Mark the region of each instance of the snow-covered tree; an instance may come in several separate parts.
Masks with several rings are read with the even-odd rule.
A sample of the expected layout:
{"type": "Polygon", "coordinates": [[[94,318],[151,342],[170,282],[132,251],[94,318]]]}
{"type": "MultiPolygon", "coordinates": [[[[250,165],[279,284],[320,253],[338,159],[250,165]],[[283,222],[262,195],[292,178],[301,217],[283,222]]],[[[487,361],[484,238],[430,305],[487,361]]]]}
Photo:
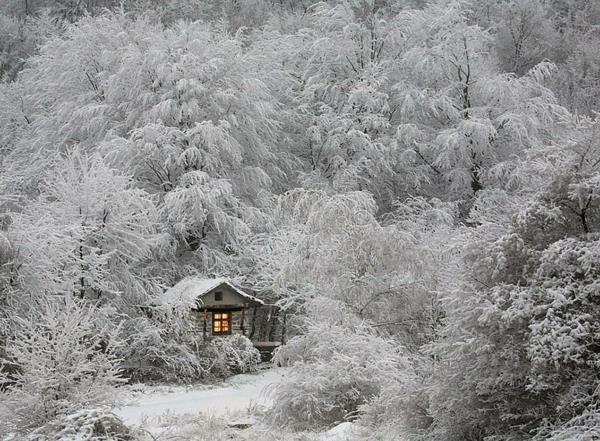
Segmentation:
{"type": "Polygon", "coordinates": [[[430,339],[435,332],[440,313],[433,300],[439,281],[438,268],[448,257],[444,250],[453,222],[453,208],[436,200],[430,203],[418,198],[397,204],[395,212],[380,221],[376,216],[376,205],[371,194],[363,192],[329,195],[323,192],[295,190],[280,197],[273,210],[272,225],[268,231],[251,239],[243,246],[240,276],[281,305],[283,309],[307,314],[310,319],[325,319],[328,312],[319,309],[327,299],[344,304],[357,316],[378,326],[385,333],[396,335],[407,345],[419,344],[430,339]]]}
{"type": "Polygon", "coordinates": [[[2,361],[3,371],[0,375],[0,382],[8,385],[1,395],[0,414],[2,418],[0,429],[6,435],[11,431],[25,432],[57,418],[85,408],[91,408],[103,405],[114,405],[116,395],[113,389],[125,380],[120,377],[119,360],[116,354],[119,345],[118,330],[108,321],[101,327],[95,317],[96,311],[94,307],[84,305],[71,298],[46,296],[38,299],[25,314],[12,320],[12,333],[6,345],[6,354],[2,361]],[[11,371],[5,371],[9,366],[11,371]]]}
{"type": "Polygon", "coordinates": [[[600,81],[600,58],[594,48],[599,44],[599,38],[593,30],[579,37],[575,46],[564,63],[559,66],[559,71],[553,79],[552,84],[553,88],[563,104],[576,114],[590,115],[597,111],[600,100],[598,85],[600,81]]]}
{"type": "Polygon", "coordinates": [[[392,86],[395,80],[395,60],[402,49],[397,43],[397,23],[389,18],[398,7],[386,2],[361,1],[321,2],[310,8],[309,18],[296,26],[305,26],[295,32],[296,48],[286,55],[288,68],[296,82],[292,89],[295,112],[304,125],[293,150],[306,166],[300,177],[303,186],[320,189],[330,187],[337,191],[368,190],[375,194],[378,201],[383,204],[418,187],[421,183],[411,170],[403,166],[403,160],[395,149],[393,120],[395,116],[395,104],[392,100],[392,86]]]}
{"type": "Polygon", "coordinates": [[[495,24],[496,32],[495,37],[503,71],[513,72],[519,76],[524,75],[537,64],[547,59],[553,59],[553,53],[559,45],[559,34],[551,20],[550,11],[542,1],[536,0],[520,0],[501,3],[497,6],[499,23],[495,24]]]}
{"type": "Polygon", "coordinates": [[[57,158],[53,168],[56,172],[40,186],[40,195],[20,210],[8,213],[5,235],[9,254],[4,270],[5,290],[9,300],[11,314],[18,316],[33,307],[39,299],[47,296],[76,297],[95,304],[97,317],[119,328],[120,346],[117,353],[131,369],[128,374],[137,378],[145,375],[144,370],[154,366],[154,377],[171,377],[176,371],[181,379],[197,376],[199,367],[186,343],[182,318],[163,308],[149,313],[163,287],[152,263],[171,255],[169,243],[158,232],[159,215],[156,206],[156,198],[145,191],[134,187],[132,179],[107,166],[98,154],[89,156],[78,150],[63,158],[57,158]]]}
{"type": "Polygon", "coordinates": [[[154,198],[143,190],[133,188],[131,179],[108,167],[98,155],[88,156],[77,150],[62,159],[57,157],[53,175],[40,186],[40,194],[36,200],[28,202],[24,210],[8,214],[12,221],[8,228],[7,234],[13,245],[16,257],[12,263],[13,277],[24,293],[68,293],[83,298],[115,297],[136,283],[135,279],[143,275],[134,273],[140,264],[149,258],[159,239],[157,232],[157,214],[154,198]]]}
{"type": "Polygon", "coordinates": [[[167,232],[181,252],[191,252],[187,263],[206,271],[258,222],[253,204],[260,193],[283,180],[280,168],[286,165],[277,162],[273,152],[278,139],[277,104],[265,82],[271,74],[261,68],[261,55],[246,47],[243,33],[234,36],[201,23],[186,24],[166,30],[148,20],[131,21],[121,14],[84,19],[70,27],[66,35],[52,39],[30,63],[7,99],[28,122],[28,128],[7,139],[9,153],[5,163],[4,188],[12,193],[33,194],[42,175],[52,172],[49,152],[62,152],[77,144],[83,152],[97,152],[112,166],[133,177],[146,190],[159,196],[157,203],[167,232]]]}
{"type": "Polygon", "coordinates": [[[521,78],[500,71],[491,35],[480,27],[469,23],[469,11],[458,2],[440,3],[421,10],[404,11],[398,15],[403,37],[398,43],[407,48],[401,57],[404,78],[395,85],[401,95],[399,111],[401,122],[397,128],[397,141],[400,148],[412,156],[414,161],[429,166],[430,176],[442,186],[446,197],[467,198],[484,188],[510,186],[515,184],[510,172],[512,159],[543,143],[554,122],[566,115],[566,111],[556,104],[556,100],[544,84],[554,67],[547,63],[538,64],[521,78]]]}

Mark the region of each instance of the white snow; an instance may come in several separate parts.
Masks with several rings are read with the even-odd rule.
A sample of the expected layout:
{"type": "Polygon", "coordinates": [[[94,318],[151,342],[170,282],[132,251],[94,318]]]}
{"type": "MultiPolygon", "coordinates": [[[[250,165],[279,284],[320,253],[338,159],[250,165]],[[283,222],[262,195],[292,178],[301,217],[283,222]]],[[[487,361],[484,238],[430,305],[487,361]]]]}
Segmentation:
{"type": "Polygon", "coordinates": [[[287,372],[287,368],[273,368],[254,374],[244,374],[233,377],[225,383],[215,386],[198,385],[189,387],[181,386],[159,386],[137,385],[126,388],[126,399],[131,400],[128,404],[114,412],[131,428],[141,428],[154,439],[206,440],[211,437],[197,437],[199,425],[203,427],[203,432],[229,436],[242,441],[264,439],[268,441],[278,440],[335,441],[356,441],[360,428],[356,424],[348,422],[342,423],[327,431],[319,433],[309,432],[303,434],[294,434],[284,431],[274,433],[272,428],[264,426],[259,415],[273,404],[270,394],[274,386],[280,382],[287,372]]]}
{"type": "Polygon", "coordinates": [[[352,439],[356,436],[357,430],[357,426],[350,422],[344,422],[334,427],[321,435],[320,438],[321,441],[348,441],[352,439]]]}
{"type": "Polygon", "coordinates": [[[278,383],[285,374],[285,369],[279,368],[274,368],[255,374],[245,374],[232,377],[228,382],[216,387],[196,386],[187,387],[183,386],[177,386],[168,388],[145,386],[140,392],[130,391],[134,401],[119,409],[115,413],[121,417],[126,424],[138,426],[148,419],[157,418],[165,414],[173,415],[196,414],[201,413],[212,416],[224,416],[245,413],[252,408],[261,407],[268,408],[273,404],[269,394],[270,390],[269,386],[278,383]]]}

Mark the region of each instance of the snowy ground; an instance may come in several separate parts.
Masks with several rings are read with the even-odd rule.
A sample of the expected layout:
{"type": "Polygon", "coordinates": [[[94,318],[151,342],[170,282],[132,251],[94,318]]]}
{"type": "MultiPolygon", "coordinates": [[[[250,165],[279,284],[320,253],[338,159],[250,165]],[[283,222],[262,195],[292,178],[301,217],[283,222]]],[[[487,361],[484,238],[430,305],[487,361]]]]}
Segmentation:
{"type": "Polygon", "coordinates": [[[171,387],[159,386],[155,387],[145,386],[139,388],[133,387],[129,389],[129,397],[126,397],[127,405],[116,412],[128,425],[140,425],[145,422],[150,421],[165,414],[174,415],[196,414],[201,413],[207,416],[214,416],[223,417],[249,413],[253,409],[267,408],[272,404],[269,395],[269,387],[278,383],[285,374],[285,369],[278,368],[265,370],[255,374],[244,374],[233,377],[224,384],[212,387],[200,386],[175,386],[171,387]]]}
{"type": "Polygon", "coordinates": [[[272,368],[253,374],[246,374],[233,377],[225,383],[214,386],[160,386],[134,385],[124,390],[124,397],[126,404],[115,412],[130,427],[148,435],[148,440],[165,440],[214,441],[235,439],[253,441],[257,440],[266,441],[350,441],[355,428],[349,423],[344,423],[324,433],[296,434],[276,432],[260,423],[260,415],[272,405],[270,394],[272,389],[286,374],[286,369],[272,368]]]}

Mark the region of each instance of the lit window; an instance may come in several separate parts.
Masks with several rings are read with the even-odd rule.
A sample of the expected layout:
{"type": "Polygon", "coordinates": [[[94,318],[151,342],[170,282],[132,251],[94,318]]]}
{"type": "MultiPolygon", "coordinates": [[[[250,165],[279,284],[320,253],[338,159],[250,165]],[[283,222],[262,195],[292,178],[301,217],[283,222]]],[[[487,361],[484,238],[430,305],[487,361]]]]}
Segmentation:
{"type": "Polygon", "coordinates": [[[231,314],[228,312],[219,313],[214,311],[212,315],[212,320],[213,334],[231,334],[231,314]]]}

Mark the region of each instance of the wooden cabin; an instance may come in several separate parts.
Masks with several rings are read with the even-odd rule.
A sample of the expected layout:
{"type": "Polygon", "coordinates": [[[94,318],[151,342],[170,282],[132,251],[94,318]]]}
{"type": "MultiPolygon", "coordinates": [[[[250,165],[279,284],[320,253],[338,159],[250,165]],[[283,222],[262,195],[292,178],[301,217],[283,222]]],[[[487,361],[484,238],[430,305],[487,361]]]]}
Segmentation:
{"type": "Polygon", "coordinates": [[[243,291],[224,278],[186,277],[163,294],[162,303],[176,309],[182,307],[189,312],[192,322],[192,332],[196,335],[198,340],[206,341],[211,339],[234,334],[242,334],[249,338],[253,344],[260,352],[264,361],[269,360],[274,349],[283,343],[285,335],[285,314],[280,314],[279,308],[272,304],[266,304],[261,300],[243,291]]]}
{"type": "Polygon", "coordinates": [[[248,335],[249,330],[252,329],[252,320],[256,315],[255,310],[265,305],[263,301],[246,293],[224,278],[217,278],[209,279],[197,277],[187,277],[165,292],[164,296],[167,303],[186,303],[190,306],[194,332],[203,339],[234,334],[248,335]]]}

